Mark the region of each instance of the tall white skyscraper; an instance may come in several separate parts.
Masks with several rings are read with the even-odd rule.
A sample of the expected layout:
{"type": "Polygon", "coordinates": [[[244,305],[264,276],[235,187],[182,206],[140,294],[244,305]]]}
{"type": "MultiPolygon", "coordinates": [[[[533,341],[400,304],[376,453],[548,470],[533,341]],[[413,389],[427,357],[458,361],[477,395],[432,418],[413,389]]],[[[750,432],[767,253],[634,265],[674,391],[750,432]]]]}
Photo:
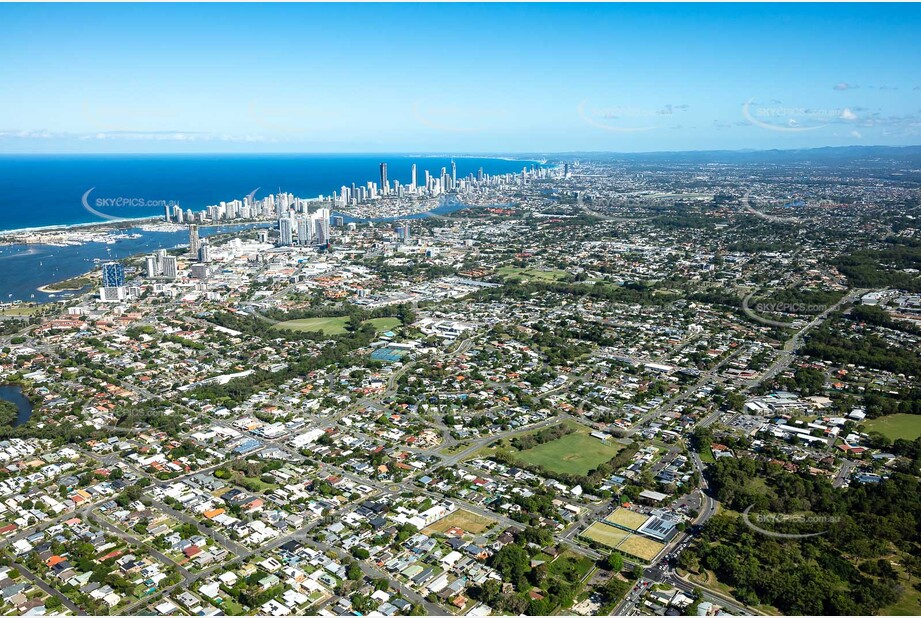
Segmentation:
{"type": "Polygon", "coordinates": [[[404,221],[403,223],[398,225],[396,229],[398,238],[404,242],[409,242],[411,235],[410,226],[408,221],[404,221]]]}
{"type": "Polygon", "coordinates": [[[169,255],[163,257],[161,261],[162,273],[163,276],[169,279],[175,279],[177,276],[177,258],[174,256],[167,256],[169,255]]]}
{"type": "Polygon", "coordinates": [[[299,217],[297,220],[297,228],[298,244],[303,245],[307,245],[312,241],[311,224],[311,220],[307,217],[299,217]]]}
{"type": "Polygon", "coordinates": [[[417,183],[417,167],[415,163],[411,166],[411,187],[415,190],[417,183]]]}
{"type": "Polygon", "coordinates": [[[292,222],[289,217],[282,217],[278,219],[279,241],[279,246],[289,246],[293,244],[293,235],[292,222]]]}
{"type": "Polygon", "coordinates": [[[156,255],[151,255],[146,257],[146,276],[149,278],[153,278],[159,276],[159,271],[158,260],[156,255]]]}
{"type": "Polygon", "coordinates": [[[310,229],[312,232],[313,240],[320,244],[324,244],[328,242],[330,238],[330,209],[326,208],[321,208],[309,215],[310,229]]]}

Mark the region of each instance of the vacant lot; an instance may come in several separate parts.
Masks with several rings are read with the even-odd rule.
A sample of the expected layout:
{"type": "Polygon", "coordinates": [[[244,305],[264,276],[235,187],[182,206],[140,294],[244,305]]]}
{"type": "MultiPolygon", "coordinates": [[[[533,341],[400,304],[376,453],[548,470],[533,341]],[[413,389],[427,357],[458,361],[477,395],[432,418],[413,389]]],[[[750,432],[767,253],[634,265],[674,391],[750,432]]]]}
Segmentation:
{"type": "Polygon", "coordinates": [[[620,527],[635,531],[646,522],[649,516],[642,514],[623,508],[618,508],[605,519],[605,521],[620,527]]]}
{"type": "Polygon", "coordinates": [[[487,517],[483,516],[461,509],[454,512],[424,529],[423,533],[427,534],[438,533],[443,533],[452,528],[459,528],[471,534],[480,534],[486,531],[495,521],[487,517]]]}
{"type": "Polygon", "coordinates": [[[550,561],[549,566],[550,573],[562,578],[567,581],[581,581],[587,575],[594,565],[594,561],[590,558],[575,553],[570,551],[566,551],[554,560],[550,561]]]}
{"type": "Polygon", "coordinates": [[[652,560],[666,545],[643,536],[634,534],[625,539],[617,548],[620,551],[648,562],[652,560]]]}
{"type": "Polygon", "coordinates": [[[605,443],[596,438],[592,437],[585,431],[577,431],[557,439],[514,454],[523,463],[538,466],[550,471],[565,474],[584,475],[611,459],[622,449],[621,445],[609,442],[605,443]]]}
{"type": "Polygon", "coordinates": [[[613,549],[627,537],[631,534],[601,522],[594,522],[591,526],[581,533],[581,536],[600,543],[613,549]]]}
{"type": "Polygon", "coordinates": [[[875,431],[880,433],[893,440],[900,438],[908,440],[914,440],[921,436],[921,415],[909,414],[893,414],[866,421],[864,424],[864,431],[875,431]]]}

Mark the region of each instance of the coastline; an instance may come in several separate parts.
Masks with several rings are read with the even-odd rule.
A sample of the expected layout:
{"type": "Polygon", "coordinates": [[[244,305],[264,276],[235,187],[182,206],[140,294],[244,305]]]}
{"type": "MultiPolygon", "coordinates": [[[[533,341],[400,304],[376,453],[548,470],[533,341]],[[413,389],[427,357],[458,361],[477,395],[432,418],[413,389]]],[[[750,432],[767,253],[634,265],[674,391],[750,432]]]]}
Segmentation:
{"type": "MultiPolygon", "coordinates": [[[[513,154],[490,154],[468,153],[453,154],[433,153],[351,153],[337,154],[315,153],[267,153],[263,156],[246,154],[236,155],[213,155],[206,152],[192,157],[198,159],[205,159],[212,157],[217,159],[262,158],[271,160],[276,157],[287,158],[302,158],[306,160],[334,157],[352,158],[359,157],[384,159],[389,156],[425,160],[440,159],[473,160],[482,159],[484,167],[488,167],[486,161],[510,163],[514,162],[529,166],[536,164],[544,166],[545,162],[536,158],[520,158],[513,154]]],[[[141,217],[127,217],[114,220],[101,220],[67,223],[56,223],[47,225],[15,227],[0,230],[0,243],[8,242],[10,236],[99,229],[115,229],[119,226],[129,226],[152,222],[162,221],[163,214],[149,214],[141,217]]],[[[67,157],[77,160],[82,159],[105,158],[113,155],[77,153],[68,155],[31,155],[5,154],[0,157],[16,159],[67,157]]],[[[121,160],[134,158],[171,159],[181,159],[187,155],[139,155],[115,155],[114,159],[121,160]]],[[[337,189],[337,185],[319,189],[318,195],[327,195],[337,189]]],[[[337,184],[324,181],[323,186],[337,184]]],[[[14,227],[17,223],[10,222],[14,227]]],[[[514,172],[520,172],[520,168],[514,172]]]]}
{"type": "MultiPolygon", "coordinates": [[[[62,272],[59,279],[52,281],[36,282],[29,285],[30,276],[24,275],[20,280],[23,285],[17,295],[17,300],[42,304],[64,300],[72,300],[88,290],[87,286],[60,288],[54,288],[58,284],[92,276],[96,269],[89,262],[95,253],[102,255],[97,248],[87,252],[88,244],[61,248],[55,251],[82,251],[86,254],[69,260],[71,267],[67,273],[62,272]],[[86,270],[75,270],[81,266],[86,270]],[[35,283],[42,283],[38,287],[35,283]]],[[[477,208],[487,205],[466,203],[446,196],[439,196],[436,204],[424,211],[400,217],[365,219],[356,220],[357,223],[382,222],[398,220],[423,218],[448,215],[452,212],[466,208],[477,208]]],[[[127,259],[148,253],[153,249],[148,246],[131,246],[129,251],[114,255],[106,259],[127,259]]],[[[101,230],[122,227],[131,227],[132,223],[127,221],[103,222],[79,226],[84,230],[91,226],[101,230]]],[[[12,236],[0,236],[0,246],[15,246],[8,243],[16,238],[12,236]]],[[[242,223],[241,227],[258,227],[272,223],[268,221],[260,221],[253,223],[242,223]]],[[[205,226],[206,228],[218,228],[227,227],[229,222],[220,222],[205,226]]],[[[166,233],[173,236],[182,234],[182,228],[166,233]]],[[[170,246],[181,246],[182,239],[178,238],[179,244],[166,243],[170,246]]],[[[49,259],[47,254],[34,259],[49,259]]],[[[135,243],[140,241],[130,240],[126,243],[135,243]]],[[[347,219],[354,219],[344,213],[347,219]]],[[[25,273],[31,266],[25,266],[25,273]]],[[[90,283],[89,290],[95,285],[90,283]]],[[[64,229],[56,225],[57,230],[64,229]]]]}
{"type": "MultiPolygon", "coordinates": [[[[62,233],[73,231],[86,231],[110,229],[133,228],[146,223],[154,223],[167,224],[162,215],[126,219],[120,219],[116,221],[106,221],[22,228],[11,230],[0,230],[0,244],[19,244],[8,238],[25,234],[44,234],[57,232],[62,233]]],[[[268,223],[268,220],[240,220],[240,222],[232,221],[225,221],[202,223],[197,224],[201,228],[217,227],[231,225],[245,225],[263,223],[268,223]]],[[[186,228],[186,224],[171,222],[170,224],[178,226],[176,231],[186,228]]]]}
{"type": "MultiPolygon", "coordinates": [[[[53,282],[36,288],[36,290],[46,294],[54,294],[72,292],[78,292],[89,286],[61,288],[53,289],[49,287],[68,280],[67,279],[57,282],[53,282]]],[[[78,276],[83,277],[90,275],[93,271],[92,270],[78,276]]]]}
{"type": "Polygon", "coordinates": [[[133,218],[126,218],[117,220],[54,225],[20,228],[5,230],[0,230],[0,243],[5,239],[2,237],[20,234],[53,232],[58,231],[68,231],[78,229],[91,229],[97,227],[103,228],[110,227],[116,228],[121,225],[133,226],[139,223],[158,221],[162,219],[162,215],[133,218]]]}

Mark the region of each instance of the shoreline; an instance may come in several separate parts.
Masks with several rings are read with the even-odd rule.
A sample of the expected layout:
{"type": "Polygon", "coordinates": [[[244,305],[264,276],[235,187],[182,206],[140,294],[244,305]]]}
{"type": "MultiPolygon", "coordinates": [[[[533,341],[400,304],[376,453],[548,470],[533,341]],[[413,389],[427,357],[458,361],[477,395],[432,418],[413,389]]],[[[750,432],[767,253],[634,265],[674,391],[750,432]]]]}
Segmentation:
{"type": "MultiPolygon", "coordinates": [[[[129,228],[145,223],[159,223],[173,225],[183,228],[186,224],[165,221],[162,215],[144,217],[130,218],[108,221],[91,222],[68,224],[61,224],[4,230],[0,230],[0,244],[15,244],[7,237],[28,234],[36,234],[82,230],[103,229],[116,229],[123,227],[129,228]]],[[[407,218],[418,217],[443,206],[443,195],[436,198],[441,203],[431,208],[412,213],[388,217],[360,217],[341,211],[333,211],[334,214],[348,217],[357,222],[383,222],[407,218]]],[[[203,223],[196,223],[201,228],[217,227],[231,225],[270,224],[274,221],[268,219],[250,219],[237,222],[235,220],[203,223]]]]}
{"type": "MultiPolygon", "coordinates": [[[[41,305],[78,298],[93,289],[93,283],[79,287],[73,287],[54,289],[50,287],[63,282],[92,276],[96,269],[92,267],[88,270],[70,277],[46,283],[33,289],[45,295],[61,295],[69,293],[74,295],[68,299],[51,298],[24,300],[20,302],[30,302],[41,305]]],[[[397,220],[426,218],[433,215],[435,211],[447,205],[452,206],[451,211],[469,208],[481,208],[489,205],[483,204],[471,204],[459,200],[454,204],[448,204],[445,196],[438,196],[437,205],[424,211],[400,217],[362,219],[358,219],[345,213],[338,213],[353,219],[357,223],[364,224],[378,222],[388,222],[397,220]]],[[[125,225],[129,221],[119,221],[117,222],[103,222],[91,224],[78,224],[83,228],[91,227],[112,228],[125,225]]],[[[205,225],[204,227],[222,227],[233,224],[228,221],[205,225]]],[[[121,259],[135,258],[146,253],[145,251],[133,252],[121,259]]],[[[242,226],[252,225],[257,227],[270,221],[258,221],[249,223],[241,223],[242,226]]],[[[0,232],[0,245],[4,244],[6,240],[0,232]]]]}
{"type": "Polygon", "coordinates": [[[12,235],[32,233],[40,233],[60,231],[69,231],[77,229],[90,229],[96,227],[117,227],[120,225],[133,225],[145,222],[156,221],[162,218],[162,214],[157,216],[152,216],[133,218],[128,218],[111,221],[88,222],[68,224],[57,224],[53,225],[11,229],[7,230],[0,230],[0,243],[5,239],[3,237],[12,235]]]}
{"type": "MultiPolygon", "coordinates": [[[[178,226],[177,232],[188,225],[171,222],[166,222],[161,215],[154,216],[112,221],[44,226],[11,230],[0,230],[0,245],[7,244],[17,244],[7,237],[28,234],[62,233],[81,230],[86,231],[96,229],[118,229],[122,228],[129,229],[145,223],[155,223],[178,226]]],[[[227,221],[203,223],[196,223],[201,228],[219,227],[230,225],[246,225],[270,222],[267,220],[241,220],[241,222],[227,221]]]]}
{"type": "MultiPolygon", "coordinates": [[[[80,287],[52,289],[48,287],[67,280],[63,280],[59,282],[53,282],[36,288],[36,290],[46,294],[55,294],[70,292],[78,292],[92,286],[85,285],[80,287]]],[[[95,271],[91,270],[79,276],[83,277],[87,276],[95,271]]]]}
{"type": "MultiPolygon", "coordinates": [[[[57,224],[6,229],[0,230],[0,244],[9,242],[6,237],[34,233],[64,232],[85,229],[118,227],[125,225],[129,226],[149,222],[164,222],[162,214],[139,217],[128,217],[115,220],[57,224]]],[[[433,153],[423,154],[379,153],[382,157],[391,154],[396,156],[429,159],[451,158],[456,159],[481,159],[542,165],[547,165],[547,159],[529,158],[519,158],[514,155],[486,154],[469,153],[457,155],[433,153]]],[[[325,153],[266,153],[267,156],[297,156],[301,154],[305,156],[340,156],[325,153]]],[[[43,155],[0,154],[0,157],[41,156],[74,156],[65,154],[43,155]]],[[[75,156],[112,156],[112,155],[89,153],[80,153],[75,156]]],[[[137,157],[152,156],[143,154],[118,155],[118,156],[137,157]]],[[[339,212],[360,220],[373,221],[380,218],[359,218],[339,212]]],[[[188,156],[180,155],[164,154],[155,156],[188,156]]],[[[341,156],[357,156],[353,153],[346,153],[341,156]]],[[[201,156],[214,156],[210,153],[201,153],[201,156]]],[[[241,156],[252,156],[247,153],[241,156]]],[[[402,218],[407,215],[397,215],[402,218]]],[[[228,156],[238,156],[233,154],[228,156]]]]}

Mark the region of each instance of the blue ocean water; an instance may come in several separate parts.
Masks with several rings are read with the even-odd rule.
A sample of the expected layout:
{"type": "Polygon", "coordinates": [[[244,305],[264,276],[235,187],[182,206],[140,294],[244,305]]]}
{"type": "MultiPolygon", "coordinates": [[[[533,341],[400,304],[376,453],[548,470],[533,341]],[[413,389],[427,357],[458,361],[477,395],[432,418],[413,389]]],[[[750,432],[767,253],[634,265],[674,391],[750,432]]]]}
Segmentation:
{"type": "MultiPolygon", "coordinates": [[[[143,204],[175,201],[185,209],[200,210],[209,205],[241,198],[257,189],[256,198],[282,191],[306,198],[332,194],[342,186],[379,180],[379,163],[388,163],[388,179],[410,182],[412,164],[417,163],[418,182],[422,183],[426,169],[437,176],[443,166],[450,171],[450,157],[392,155],[4,155],[0,156],[0,230],[5,230],[98,222],[99,218],[84,210],[81,200],[86,191],[93,189],[88,201],[95,208],[96,199],[123,201],[121,206],[102,206],[97,209],[111,216],[133,218],[162,215],[162,205],[148,206],[143,204]]],[[[502,159],[455,157],[459,178],[474,173],[481,167],[489,174],[516,172],[532,163],[502,159]]]]}
{"type": "MultiPolygon", "coordinates": [[[[330,194],[343,185],[379,180],[379,162],[388,163],[388,179],[409,183],[412,163],[416,163],[418,181],[422,183],[425,169],[438,176],[442,167],[450,168],[450,158],[396,155],[179,155],[82,156],[0,156],[0,230],[102,222],[83,208],[81,199],[87,190],[94,189],[88,201],[95,208],[96,198],[141,201],[178,201],[183,208],[199,210],[210,204],[239,199],[258,188],[256,197],[283,190],[304,198],[330,194]]],[[[77,276],[94,269],[94,260],[119,259],[161,248],[173,248],[188,242],[186,231],[164,232],[130,228],[123,231],[140,237],[123,239],[111,244],[91,243],[75,246],[25,245],[0,245],[0,303],[15,300],[41,302],[68,297],[70,293],[47,294],[36,288],[77,276]]],[[[485,158],[455,158],[459,178],[480,169],[489,174],[517,172],[532,162],[485,158]]],[[[162,215],[162,207],[117,206],[98,209],[113,216],[133,218],[162,215]]],[[[444,214],[463,208],[464,204],[449,196],[434,212],[444,214]]],[[[228,231],[235,226],[209,227],[200,228],[202,236],[228,231]]]]}

